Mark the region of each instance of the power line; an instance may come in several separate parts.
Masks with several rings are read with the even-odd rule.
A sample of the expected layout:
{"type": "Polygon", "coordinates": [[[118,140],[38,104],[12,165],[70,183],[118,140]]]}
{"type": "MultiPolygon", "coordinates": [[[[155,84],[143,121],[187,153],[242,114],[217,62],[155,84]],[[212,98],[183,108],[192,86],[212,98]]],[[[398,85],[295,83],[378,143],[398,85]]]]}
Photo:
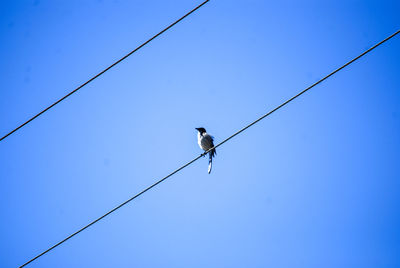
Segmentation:
{"type": "Polygon", "coordinates": [[[11,131],[7,133],[7,134],[0,138],[0,141],[4,140],[7,137],[26,125],[44,113],[76,92],[109,70],[116,65],[121,62],[140,49],[165,32],[185,18],[208,2],[210,0],[206,0],[196,7],[174,22],[155,35],[127,54],[118,60],[102,71],[85,82],[79,86],[63,97],[59,99],[49,106],[32,117],[28,120],[11,131]]]}
{"type": "Polygon", "coordinates": [[[398,31],[386,38],[343,65],[321,79],[289,99],[270,111],[259,118],[238,131],[221,142],[212,148],[187,163],[174,171],[129,199],[95,220],[64,239],[41,253],[19,267],[23,267],[33,261],[65,242],[71,238],[84,230],[107,216],[115,211],[138,197],[144,193],[167,179],[173,175],[191,164],[196,161],[200,158],[205,155],[210,151],[218,147],[242,132],[260,121],[279,109],[298,97],[339,71],[352,63],[396,35],[400,33],[400,29],[398,31]]]}
{"type": "MultiPolygon", "coordinates": [[[[215,148],[219,147],[221,145],[232,138],[263,119],[279,109],[290,102],[306,92],[312,88],[325,80],[331,76],[352,63],[371,51],[377,47],[390,39],[399,33],[400,33],[400,29],[394,33],[378,43],[365,51],[359,55],[343,65],[324,77],[308,87],[294,96],[275,108],[248,125],[235,133],[214,147],[215,148]]],[[[211,149],[207,151],[207,152],[213,149],[212,147],[211,149]]]]}

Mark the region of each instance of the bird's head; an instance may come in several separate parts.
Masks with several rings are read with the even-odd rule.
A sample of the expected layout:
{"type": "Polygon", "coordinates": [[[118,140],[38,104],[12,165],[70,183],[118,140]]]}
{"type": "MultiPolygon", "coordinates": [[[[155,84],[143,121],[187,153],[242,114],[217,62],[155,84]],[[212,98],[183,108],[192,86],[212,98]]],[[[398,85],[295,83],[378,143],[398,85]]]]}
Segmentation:
{"type": "Polygon", "coordinates": [[[205,128],[199,127],[201,128],[196,128],[194,129],[198,130],[199,133],[202,134],[206,132],[205,128]]]}

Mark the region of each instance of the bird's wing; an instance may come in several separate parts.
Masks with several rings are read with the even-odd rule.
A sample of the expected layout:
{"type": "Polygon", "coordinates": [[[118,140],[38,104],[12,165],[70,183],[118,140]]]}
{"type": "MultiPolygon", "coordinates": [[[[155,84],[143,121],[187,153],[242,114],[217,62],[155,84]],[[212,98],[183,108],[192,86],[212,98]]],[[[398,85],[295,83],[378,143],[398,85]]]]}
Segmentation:
{"type": "Polygon", "coordinates": [[[204,144],[205,145],[209,148],[207,149],[214,147],[213,140],[214,140],[212,136],[208,134],[207,134],[203,136],[204,144]]]}

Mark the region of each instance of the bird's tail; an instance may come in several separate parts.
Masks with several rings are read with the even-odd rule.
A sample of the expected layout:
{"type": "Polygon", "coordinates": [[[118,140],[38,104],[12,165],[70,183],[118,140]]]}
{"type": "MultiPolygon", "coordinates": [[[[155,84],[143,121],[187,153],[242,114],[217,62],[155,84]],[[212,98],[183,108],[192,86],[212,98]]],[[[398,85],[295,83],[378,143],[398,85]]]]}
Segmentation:
{"type": "Polygon", "coordinates": [[[210,151],[209,154],[209,163],[208,170],[208,174],[210,174],[212,169],[212,159],[216,154],[216,150],[214,149],[210,151]]]}

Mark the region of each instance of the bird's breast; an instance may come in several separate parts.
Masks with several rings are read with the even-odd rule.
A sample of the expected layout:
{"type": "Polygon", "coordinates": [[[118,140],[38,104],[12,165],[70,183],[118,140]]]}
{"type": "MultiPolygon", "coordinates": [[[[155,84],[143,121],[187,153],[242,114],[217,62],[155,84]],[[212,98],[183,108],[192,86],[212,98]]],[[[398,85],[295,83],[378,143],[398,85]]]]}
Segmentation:
{"type": "Polygon", "coordinates": [[[202,137],[200,133],[198,131],[197,139],[198,137],[198,144],[201,149],[203,149],[201,139],[202,141],[202,137]]]}

